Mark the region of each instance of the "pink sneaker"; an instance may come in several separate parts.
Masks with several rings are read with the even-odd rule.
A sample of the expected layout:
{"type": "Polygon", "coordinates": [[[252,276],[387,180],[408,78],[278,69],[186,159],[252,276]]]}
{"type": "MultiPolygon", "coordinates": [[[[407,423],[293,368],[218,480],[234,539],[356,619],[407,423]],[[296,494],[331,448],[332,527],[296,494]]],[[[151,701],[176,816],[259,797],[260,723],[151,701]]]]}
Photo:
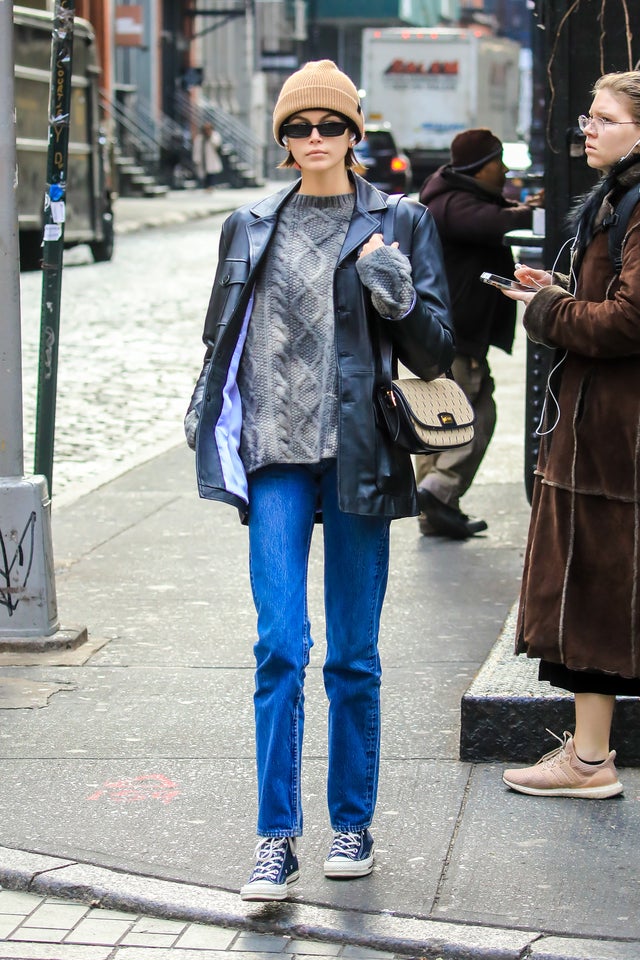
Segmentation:
{"type": "Polygon", "coordinates": [[[579,759],[575,751],[573,738],[566,730],[562,740],[554,734],[560,742],[561,746],[543,756],[535,765],[519,769],[507,769],[503,775],[503,782],[512,789],[525,794],[537,796],[552,796],[597,799],[610,798],[623,792],[623,786],[618,779],[614,761],[616,755],[615,751],[611,751],[607,759],[596,765],[588,764],[579,759]]]}

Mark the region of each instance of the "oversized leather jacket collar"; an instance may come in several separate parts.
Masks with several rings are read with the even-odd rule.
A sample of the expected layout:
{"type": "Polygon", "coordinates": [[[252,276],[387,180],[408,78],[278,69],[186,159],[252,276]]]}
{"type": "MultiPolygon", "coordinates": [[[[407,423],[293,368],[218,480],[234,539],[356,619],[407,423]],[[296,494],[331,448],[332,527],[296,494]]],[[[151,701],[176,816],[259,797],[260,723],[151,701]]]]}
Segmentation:
{"type": "MultiPolygon", "coordinates": [[[[335,346],[338,375],[338,465],[339,504],[342,511],[366,515],[397,517],[417,514],[414,477],[410,457],[393,446],[375,423],[373,399],[378,372],[371,334],[377,322],[386,323],[397,357],[419,376],[430,378],[447,369],[453,358],[453,338],[449,316],[449,301],[440,245],[431,216],[422,205],[403,198],[394,218],[394,237],[412,264],[415,298],[409,313],[397,320],[382,319],[374,312],[369,293],[359,279],[355,265],[360,248],[374,233],[383,231],[387,197],[355,175],[356,197],[354,211],[336,267],[334,281],[335,346]]],[[[247,479],[239,454],[243,410],[236,379],[250,317],[256,274],[277,224],[279,211],[300,185],[299,181],[258,203],[238,209],[225,222],[220,239],[219,260],[202,337],[207,347],[205,368],[191,404],[200,410],[196,442],[196,467],[200,496],[233,503],[245,519],[248,511],[247,479]]]]}

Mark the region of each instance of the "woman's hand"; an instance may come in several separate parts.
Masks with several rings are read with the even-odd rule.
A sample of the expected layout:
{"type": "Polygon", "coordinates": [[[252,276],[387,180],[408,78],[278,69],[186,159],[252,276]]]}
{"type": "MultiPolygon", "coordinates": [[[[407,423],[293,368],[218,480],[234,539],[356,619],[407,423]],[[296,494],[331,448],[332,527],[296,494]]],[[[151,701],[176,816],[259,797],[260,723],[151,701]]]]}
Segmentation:
{"type": "Polygon", "coordinates": [[[509,289],[500,288],[500,291],[509,299],[520,301],[528,305],[535,295],[536,295],[537,291],[532,292],[528,291],[509,290],[509,289]]]}
{"type": "MultiPolygon", "coordinates": [[[[385,245],[382,233],[374,233],[362,247],[359,254],[359,259],[379,248],[385,245]]],[[[393,242],[390,246],[393,248],[398,248],[398,242],[393,242]]]]}
{"type": "Polygon", "coordinates": [[[514,276],[520,282],[535,287],[541,287],[551,285],[553,281],[552,274],[547,271],[533,268],[517,263],[515,265],[514,276]]]}
{"type": "MultiPolygon", "coordinates": [[[[552,284],[553,280],[552,274],[547,271],[533,268],[520,264],[516,264],[514,275],[515,279],[522,283],[532,287],[541,288],[552,284]]],[[[501,290],[508,298],[522,302],[528,305],[536,294],[537,290],[533,291],[501,290]]]]}

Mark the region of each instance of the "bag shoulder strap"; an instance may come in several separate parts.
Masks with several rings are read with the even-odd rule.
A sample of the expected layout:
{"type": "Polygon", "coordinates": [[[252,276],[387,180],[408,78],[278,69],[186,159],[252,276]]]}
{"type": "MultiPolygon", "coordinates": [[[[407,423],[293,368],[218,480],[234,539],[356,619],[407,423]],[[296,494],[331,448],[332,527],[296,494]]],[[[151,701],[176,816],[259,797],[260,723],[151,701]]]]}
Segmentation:
{"type": "MultiPolygon", "coordinates": [[[[376,326],[381,369],[383,380],[390,385],[393,375],[393,361],[391,340],[378,317],[376,326]]],[[[395,221],[398,205],[405,195],[400,193],[387,196],[387,207],[383,216],[383,240],[385,245],[391,245],[395,239],[395,221]]]]}
{"type": "Polygon", "coordinates": [[[405,194],[394,194],[387,197],[387,208],[384,215],[383,228],[383,238],[385,245],[390,245],[395,239],[395,219],[398,206],[405,194]]]}
{"type": "Polygon", "coordinates": [[[608,246],[609,256],[614,267],[615,273],[619,274],[622,268],[622,251],[623,243],[630,217],[636,205],[640,199],[640,185],[636,184],[625,192],[615,209],[608,235],[608,246]]]}
{"type": "MultiPolygon", "coordinates": [[[[379,319],[377,320],[376,327],[380,368],[383,383],[390,387],[393,379],[393,350],[391,340],[379,319]]],[[[387,197],[387,209],[384,216],[383,229],[383,238],[385,245],[390,245],[395,239],[394,229],[396,212],[401,200],[407,195],[403,194],[394,194],[387,197]]],[[[454,379],[451,368],[444,372],[449,379],[454,379]]]]}

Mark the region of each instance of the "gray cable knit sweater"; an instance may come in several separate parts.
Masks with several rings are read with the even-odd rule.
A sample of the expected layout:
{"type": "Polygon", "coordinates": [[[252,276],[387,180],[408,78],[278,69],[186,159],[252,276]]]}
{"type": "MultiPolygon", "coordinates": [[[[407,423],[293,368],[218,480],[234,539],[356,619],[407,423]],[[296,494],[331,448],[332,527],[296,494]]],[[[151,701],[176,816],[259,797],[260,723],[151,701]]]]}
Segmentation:
{"type": "MultiPolygon", "coordinates": [[[[354,194],[322,197],[294,194],[283,208],[255,288],[253,309],[237,378],[243,405],[241,455],[247,474],[273,463],[315,463],[337,455],[337,372],[335,350],[333,287],[334,273],[353,211],[354,194]]],[[[371,289],[374,306],[385,316],[400,316],[409,309],[413,301],[410,264],[404,255],[387,247],[377,250],[358,261],[358,271],[363,283],[371,289]]]]}

